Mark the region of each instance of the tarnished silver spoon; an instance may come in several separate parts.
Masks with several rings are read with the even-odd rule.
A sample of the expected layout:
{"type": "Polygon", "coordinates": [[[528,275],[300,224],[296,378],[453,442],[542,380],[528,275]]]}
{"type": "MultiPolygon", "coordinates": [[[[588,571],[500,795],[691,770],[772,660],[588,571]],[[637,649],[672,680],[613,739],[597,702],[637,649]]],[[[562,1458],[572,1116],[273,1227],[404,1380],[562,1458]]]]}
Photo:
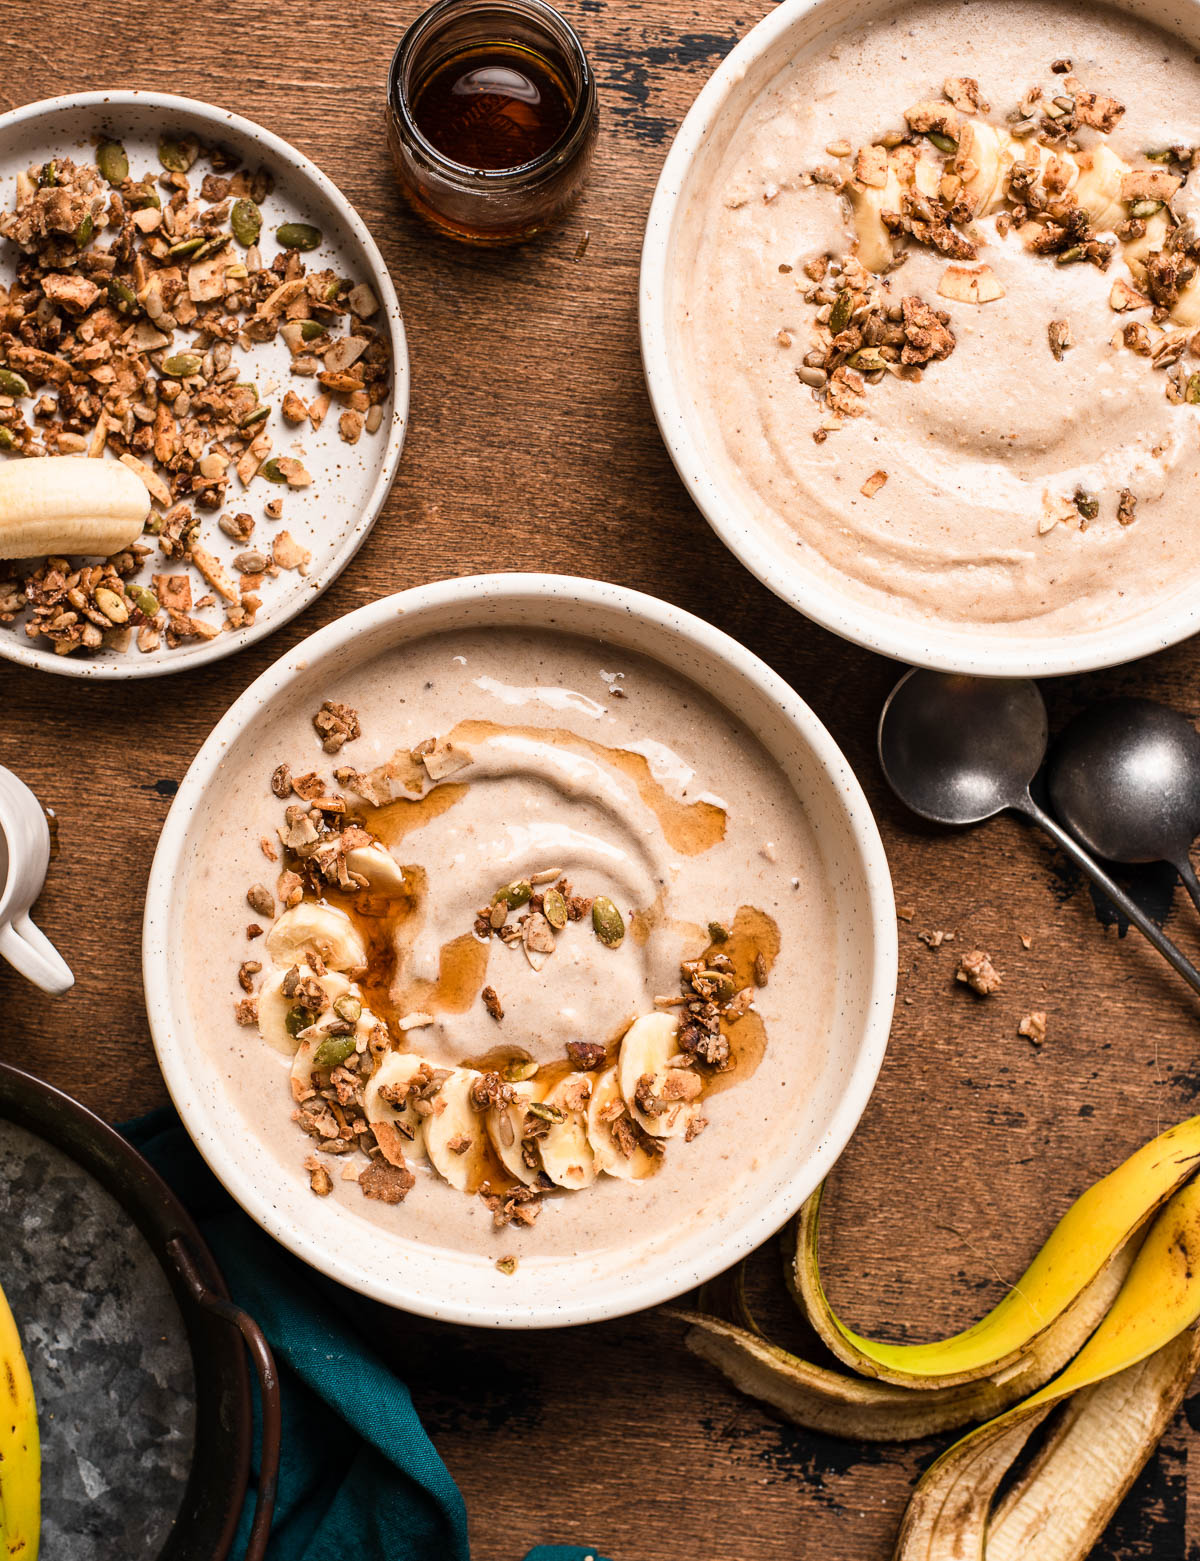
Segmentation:
{"type": "Polygon", "coordinates": [[[884,705],[878,729],[878,751],[886,779],[900,800],[921,817],[941,824],[959,826],[981,822],[1007,810],[1019,813],[1042,828],[1144,935],[1182,977],[1200,993],[1200,972],[1109,876],[1089,852],[1034,801],[1029,786],[1044,760],[1048,739],[1048,722],[1041,694],[1033,680],[979,678],[914,669],[901,678],[884,705]]]}
{"type": "Polygon", "coordinates": [[[1125,697],[1094,706],[1077,717],[1054,744],[1046,777],[1051,803],[1060,820],[1082,844],[1101,857],[1127,864],[1163,860],[1175,867],[1193,901],[1200,907],[1200,883],[1189,857],[1190,847],[1200,831],[1200,735],[1187,717],[1161,703],[1125,697]]]}

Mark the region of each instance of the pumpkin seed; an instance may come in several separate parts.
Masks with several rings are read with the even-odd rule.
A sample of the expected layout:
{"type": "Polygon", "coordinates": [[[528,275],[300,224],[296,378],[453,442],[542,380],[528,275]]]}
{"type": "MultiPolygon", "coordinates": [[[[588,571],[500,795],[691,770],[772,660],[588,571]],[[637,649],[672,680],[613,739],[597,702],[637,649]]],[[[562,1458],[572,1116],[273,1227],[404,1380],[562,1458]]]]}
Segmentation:
{"type": "Polygon", "coordinates": [[[495,1266],[498,1271],[507,1276],[511,1276],[516,1270],[518,1266],[518,1258],[513,1255],[506,1255],[496,1260],[495,1266]]]}
{"type": "Polygon", "coordinates": [[[134,185],[130,192],[128,203],[132,209],[144,209],[148,208],[161,209],[161,199],[148,177],[134,185]]]}
{"type": "Polygon", "coordinates": [[[724,944],[730,936],[728,928],[716,921],[709,921],[707,929],[710,942],[717,944],[724,944]]]}
{"type": "Polygon", "coordinates": [[[553,1124],[561,1124],[566,1120],[565,1115],[559,1108],[544,1102],[530,1102],[527,1109],[530,1114],[545,1122],[553,1124]]]}
{"type": "Polygon", "coordinates": [[[161,608],[157,597],[154,592],[147,588],[139,585],[134,585],[127,588],[138,609],[149,619],[155,618],[161,608]]]}
{"type": "Polygon", "coordinates": [[[546,919],[556,931],[561,931],[566,926],[568,918],[568,910],[565,898],[557,888],[551,888],[545,891],[543,898],[543,912],[546,919]]]}
{"type": "Polygon", "coordinates": [[[289,1035],[294,1038],[299,1036],[301,1032],[308,1028],[312,1021],[309,1012],[297,1005],[293,1007],[288,1011],[285,1021],[285,1027],[289,1035]]]}
{"type": "Polygon", "coordinates": [[[340,1065],[356,1048],[356,1037],[352,1034],[344,1036],[332,1036],[322,1042],[315,1052],[313,1063],[315,1069],[332,1069],[340,1065]]]}
{"type": "Polygon", "coordinates": [[[357,1023],[362,1014],[362,1003],[358,997],[349,992],[338,997],[333,1004],[334,1010],[338,1017],[350,1023],[357,1023]]]}
{"type": "Polygon", "coordinates": [[[90,242],[94,231],[94,220],[91,213],[87,213],[80,221],[74,233],[74,241],[77,248],[81,250],[90,242]]]}
{"type": "Polygon", "coordinates": [[[506,1082],[513,1083],[524,1082],[538,1074],[539,1065],[534,1061],[526,1059],[513,1061],[506,1065],[503,1071],[503,1077],[506,1082]]]}
{"type": "Polygon", "coordinates": [[[122,313],[130,313],[138,308],[138,301],[136,292],[128,283],[118,277],[114,277],[109,280],[108,290],[109,301],[115,309],[122,313]]]}
{"type": "Polygon", "coordinates": [[[10,429],[4,426],[0,425],[0,450],[9,450],[15,447],[15,438],[10,429]]]}
{"type": "Polygon", "coordinates": [[[184,256],[196,254],[205,242],[203,237],[194,237],[177,242],[168,248],[168,255],[175,256],[184,256]]]}
{"type": "Polygon", "coordinates": [[[1173,160],[1173,151],[1169,148],[1164,149],[1148,150],[1143,154],[1147,160],[1160,163],[1167,163],[1173,160]]]}
{"type": "Polygon", "coordinates": [[[200,370],[203,361],[199,355],[190,353],[180,353],[168,357],[161,364],[162,372],[172,378],[184,378],[196,375],[200,370]]]}
{"type": "Polygon", "coordinates": [[[1148,218],[1162,209],[1163,202],[1159,200],[1147,199],[1133,201],[1130,207],[1130,216],[1136,218],[1148,218]]]}
{"type": "Polygon", "coordinates": [[[124,600],[118,593],[107,587],[98,587],[94,593],[95,605],[109,621],[116,624],[125,623],[129,617],[129,610],[124,600]]]}
{"type": "Polygon", "coordinates": [[[262,215],[254,200],[243,197],[235,201],[230,214],[230,224],[234,236],[240,244],[247,248],[258,242],[262,227],[262,215]]]}
{"type": "Polygon", "coordinates": [[[265,403],[253,408],[238,420],[237,426],[240,430],[244,430],[266,419],[270,411],[270,405],[265,403]]]}
{"type": "Polygon", "coordinates": [[[324,297],[325,301],[330,302],[336,299],[339,295],[348,285],[346,281],[334,278],[326,287],[324,297]]]}
{"type": "Polygon", "coordinates": [[[1200,404],[1200,373],[1193,373],[1188,378],[1185,393],[1185,401],[1189,404],[1200,404]]]}
{"type": "Polygon", "coordinates": [[[1086,520],[1095,520],[1098,516],[1100,507],[1098,498],[1088,494],[1082,490],[1077,490],[1073,497],[1073,502],[1081,517],[1086,520]]]}
{"type": "Polygon", "coordinates": [[[925,133],[928,140],[941,152],[946,155],[957,153],[958,143],[948,135],[939,131],[931,130],[925,133]]]}
{"type": "Polygon", "coordinates": [[[828,323],[830,331],[835,336],[846,328],[853,310],[853,295],[849,289],[842,289],[838,294],[832,308],[828,323]]]}
{"type": "Polygon", "coordinates": [[[31,395],[31,389],[28,383],[19,373],[4,367],[0,372],[0,391],[7,395],[17,397],[27,397],[31,395]]]}
{"type": "Polygon", "coordinates": [[[282,225],[276,231],[277,240],[283,248],[307,251],[315,249],[321,244],[323,235],[319,229],[309,224],[295,222],[282,225]]]}
{"type": "Polygon", "coordinates": [[[287,480],[286,474],[280,468],[278,458],[273,458],[262,464],[258,473],[269,481],[276,483],[286,484],[287,480]]]}
{"type": "Polygon", "coordinates": [[[41,166],[38,178],[38,187],[54,186],[58,184],[57,167],[55,162],[51,160],[41,166]]]}
{"type": "Polygon", "coordinates": [[[612,900],[605,896],[598,896],[593,900],[592,909],[593,927],[600,941],[607,947],[617,947],[623,939],[625,932],[624,922],[620,912],[612,900]]]}
{"type": "Polygon", "coordinates": [[[172,172],[182,173],[188,171],[198,154],[198,145],[194,140],[188,139],[177,141],[164,137],[158,144],[158,156],[163,167],[172,172]]]}
{"type": "Polygon", "coordinates": [[[326,326],[318,321],[309,319],[300,322],[300,334],[303,341],[312,341],[326,333],[326,326]]]}
{"type": "Polygon", "coordinates": [[[876,347],[863,347],[854,352],[848,360],[849,364],[860,371],[869,373],[883,371],[887,365],[887,361],[876,347]]]}
{"type": "Polygon", "coordinates": [[[129,177],[129,161],[124,147],[119,142],[105,141],[99,145],[96,156],[96,166],[102,177],[111,185],[119,185],[129,177]]]}
{"type": "Polygon", "coordinates": [[[1074,246],[1056,255],[1056,264],[1063,265],[1078,263],[1084,259],[1083,249],[1079,246],[1074,246]]]}
{"type": "Polygon", "coordinates": [[[493,899],[493,903],[503,902],[511,909],[515,909],[527,903],[532,895],[532,887],[528,879],[515,880],[497,891],[493,899]]]}

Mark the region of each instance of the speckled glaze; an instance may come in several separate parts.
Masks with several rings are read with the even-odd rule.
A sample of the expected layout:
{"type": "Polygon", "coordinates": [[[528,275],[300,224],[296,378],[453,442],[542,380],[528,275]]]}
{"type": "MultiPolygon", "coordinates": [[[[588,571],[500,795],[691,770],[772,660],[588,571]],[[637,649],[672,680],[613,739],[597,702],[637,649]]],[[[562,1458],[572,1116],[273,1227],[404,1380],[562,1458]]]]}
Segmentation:
{"type": "Polygon", "coordinates": [[[565,1325],[619,1315],[679,1294],[729,1265],[783,1224],[827,1172],[864,1109],[883,1058],[894,996],[896,944],[890,881],[876,828],[857,783],[828,735],[795,693],[762,663],[713,628],[661,602],[603,583],[539,575],[497,575],[441,582],[374,603],[320,631],[265,673],[224,717],[189,770],[168,817],[151,872],[144,931],[143,966],[150,1023],[168,1087],[194,1140],[231,1192],[272,1235],[328,1275],[391,1305],[456,1322],[503,1327],[565,1325]],[[720,696],[780,769],[816,843],[829,907],[827,942],[832,993],[823,1047],[827,1058],[783,1148],[744,1167],[732,1193],[703,1201],[684,1230],[633,1233],[625,1245],[539,1256],[536,1239],[519,1244],[521,1264],[511,1277],[497,1272],[491,1242],[480,1252],[406,1237],[403,1222],[365,1218],[350,1204],[314,1198],[294,1162],[264,1151],[263,1134],[249,1132],[230,1072],[212,1046],[196,1044],[193,1009],[180,977],[193,920],[181,891],[187,864],[212,836],[212,820],[254,747],[256,734],[295,709],[312,713],[335,685],[343,690],[382,657],[435,634],[491,627],[534,628],[593,641],[607,654],[634,652],[720,696]]]}
{"type": "MultiPolygon", "coordinates": [[[[293,454],[299,442],[314,482],[305,490],[285,489],[283,526],[313,552],[308,576],[286,571],[264,585],[261,610],[252,626],[144,654],[135,649],[63,656],[26,636],[22,625],[0,628],[0,657],[69,677],[115,679],[159,676],[218,660],[264,637],[303,610],[335,580],[362,544],[386,500],[399,465],[408,418],[410,373],[406,338],[398,300],[385,263],[363,221],[333,183],[315,164],[269,130],[229,111],[183,97],[143,91],[111,91],[67,96],[35,102],[0,116],[0,203],[11,206],[16,172],[57,152],[89,157],[99,132],[125,142],[134,171],[159,168],[155,147],[163,131],[219,142],[242,155],[251,169],[264,165],[276,176],[276,190],[263,204],[263,259],[268,264],[278,250],[273,231],[284,221],[306,221],[322,229],[323,244],[304,257],[308,269],[327,267],[371,286],[381,304],[371,323],[390,336],[394,383],[381,428],[350,446],[339,437],[336,415],[327,418],[319,431],[299,430],[283,422],[277,407],[266,424],[276,441],[276,453],[293,454]]],[[[233,359],[255,372],[259,383],[287,387],[289,351],[277,340],[233,359]]],[[[260,479],[243,492],[233,483],[227,509],[249,508],[258,522],[257,540],[274,530],[261,520],[262,504],[281,490],[260,479]]],[[[211,550],[226,563],[241,547],[216,530],[216,513],[202,512],[202,536],[211,550]]],[[[0,280],[8,281],[14,273],[11,246],[6,245],[0,280]]]]}
{"type": "MultiPolygon", "coordinates": [[[[877,593],[869,598],[857,576],[866,568],[876,539],[885,550],[894,549],[898,560],[906,539],[911,565],[907,595],[919,594],[923,566],[932,580],[938,560],[933,556],[939,543],[970,563],[999,557],[1009,539],[1010,507],[999,504],[1000,523],[963,536],[948,524],[945,537],[935,537],[934,518],[909,507],[891,525],[883,510],[857,498],[858,478],[845,485],[865,519],[842,510],[837,484],[846,480],[841,463],[856,473],[863,453],[830,441],[823,468],[810,478],[818,499],[806,503],[802,481],[789,486],[785,469],[777,475],[792,520],[786,526],[754,494],[713,432],[713,399],[690,360],[686,302],[706,285],[688,254],[715,184],[726,178],[752,137],[750,128],[786,97],[787,83],[818,80],[822,60],[842,58],[869,78],[872,66],[859,64],[862,37],[897,51],[896,88],[903,100],[916,66],[901,65],[906,36],[917,37],[916,7],[888,6],[882,11],[862,0],[788,0],[752,31],[713,75],[688,115],[665,164],[649,217],[642,262],[640,299],[643,358],[651,397],[665,442],[691,494],[725,544],[780,597],[844,638],[919,665],[984,675],[1049,676],[1122,663],[1188,637],[1200,624],[1195,591],[1180,588],[1192,541],[1185,525],[1167,565],[1154,572],[1165,543],[1149,530],[1118,535],[1126,552],[1095,555],[1094,576],[1087,576],[1087,559],[1072,558],[1073,575],[1068,586],[1047,568],[1063,599],[1059,618],[1037,619],[1037,604],[1022,621],[1017,606],[1005,601],[997,584],[994,601],[986,589],[994,583],[984,566],[979,571],[980,602],[965,611],[948,602],[943,613],[935,588],[917,612],[907,598],[903,566],[880,572],[877,593]],[[919,554],[927,522],[930,557],[919,554]],[[841,578],[826,555],[846,564],[841,578]]],[[[1181,58],[1187,61],[1200,41],[1200,6],[1194,0],[1126,0],[1112,9],[1127,30],[1129,21],[1152,25],[1182,40],[1181,58]]],[[[1102,41],[1091,13],[1065,11],[1056,53],[1074,56],[1084,73],[1110,78],[1118,45],[1102,41]]],[[[977,27],[959,7],[936,70],[971,72],[990,90],[988,59],[969,52],[989,26],[1005,27],[981,7],[977,27]]],[[[728,414],[748,448],[769,442],[769,411],[728,414]]],[[[1048,21],[1042,16],[1042,34],[1024,12],[1015,26],[1030,41],[1031,80],[1043,69],[1048,21]]],[[[1106,37],[1135,36],[1145,57],[1157,57],[1157,34],[1110,28],[1106,37]]],[[[1016,385],[1041,376],[1023,353],[1015,366],[1016,385]]],[[[818,129],[832,94],[818,84],[812,114],[818,129]]],[[[956,369],[935,384],[930,375],[930,394],[970,366],[965,349],[956,369]]],[[[779,137],[766,137],[772,157],[778,151],[790,170],[796,159],[778,146],[779,137]]],[[[938,432],[917,431],[930,440],[927,466],[936,466],[938,432]]],[[[795,459],[812,449],[807,429],[798,429],[795,459]]],[[[744,267],[729,267],[741,288],[755,285],[744,267]]],[[[882,96],[887,121],[899,115],[890,90],[882,96]]],[[[1106,281],[1098,282],[1096,306],[1105,310],[1106,281]]],[[[987,448],[981,434],[978,472],[986,470],[987,448]]],[[[1194,459],[1194,433],[1187,432],[1187,460],[1194,459]]],[[[1139,122],[1130,131],[1136,139],[1151,132],[1139,122]]],[[[897,481],[891,503],[908,497],[897,481]]],[[[1045,300],[1046,317],[1056,313],[1052,296],[1045,300]]],[[[1012,377],[996,376],[1006,395],[1012,377]]],[[[1114,445],[1121,437],[1108,410],[1114,445]]],[[[1106,447],[1087,446],[1098,462],[1106,447]]],[[[982,475],[979,506],[987,499],[982,475]]]]}

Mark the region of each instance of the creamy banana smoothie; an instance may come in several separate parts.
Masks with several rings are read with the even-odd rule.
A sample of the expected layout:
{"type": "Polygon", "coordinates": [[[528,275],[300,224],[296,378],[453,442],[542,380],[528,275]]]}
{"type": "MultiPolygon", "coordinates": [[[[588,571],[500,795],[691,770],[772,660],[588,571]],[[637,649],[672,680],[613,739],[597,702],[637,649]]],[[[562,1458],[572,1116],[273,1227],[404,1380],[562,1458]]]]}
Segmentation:
{"type": "Polygon", "coordinates": [[[783,772],[717,700],[652,661],[552,632],[505,630],[437,635],[380,658],[312,707],[266,723],[250,757],[224,778],[221,847],[194,868],[188,888],[191,964],[186,974],[197,1037],[233,1083],[247,1131],[323,1197],[405,1235],[514,1263],[522,1252],[577,1253],[691,1227],[786,1141],[825,1062],[835,980],[830,887],[813,832],[783,772]]]}
{"type": "Polygon", "coordinates": [[[1200,465],[1200,284],[1194,215],[1200,176],[1192,172],[1200,113],[1200,70],[1190,47],[1117,11],[1020,0],[1002,6],[958,1],[911,6],[801,51],[768,85],[695,177],[677,249],[676,321],[684,367],[724,476],[763,527],[784,531],[812,569],[865,603],[921,618],[1056,636],[1117,621],[1198,584],[1200,537],[1193,510],[1200,465]]]}

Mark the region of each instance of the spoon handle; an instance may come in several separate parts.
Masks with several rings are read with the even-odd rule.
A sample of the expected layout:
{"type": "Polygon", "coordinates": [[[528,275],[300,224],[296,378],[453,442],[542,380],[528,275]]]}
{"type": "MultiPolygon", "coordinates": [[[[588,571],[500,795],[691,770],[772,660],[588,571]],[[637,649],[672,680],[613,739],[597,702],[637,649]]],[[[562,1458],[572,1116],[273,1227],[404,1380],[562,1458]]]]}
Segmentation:
{"type": "Polygon", "coordinates": [[[1179,861],[1172,863],[1176,868],[1187,892],[1196,906],[1200,909],[1200,882],[1188,856],[1184,855],[1179,861]]]}
{"type": "Polygon", "coordinates": [[[1169,963],[1196,991],[1200,994],[1200,972],[1159,928],[1109,876],[1092,856],[1051,817],[1037,805],[1027,792],[1013,807],[1042,828],[1108,898],[1147,938],[1169,963]]]}

